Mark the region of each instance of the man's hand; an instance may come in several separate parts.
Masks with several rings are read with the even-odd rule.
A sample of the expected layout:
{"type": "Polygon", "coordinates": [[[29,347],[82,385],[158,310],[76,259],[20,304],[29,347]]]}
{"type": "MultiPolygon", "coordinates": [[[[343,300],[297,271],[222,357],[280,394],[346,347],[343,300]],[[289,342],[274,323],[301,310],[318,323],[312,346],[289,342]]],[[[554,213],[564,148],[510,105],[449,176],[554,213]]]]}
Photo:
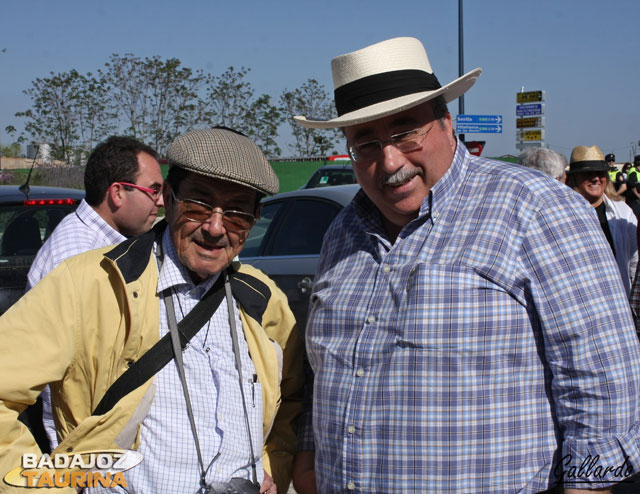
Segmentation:
{"type": "Polygon", "coordinates": [[[260,494],[277,494],[277,487],[272,478],[265,470],[264,475],[264,479],[261,485],[259,490],[260,494]]]}
{"type": "Polygon", "coordinates": [[[294,458],[293,469],[293,484],[296,491],[300,494],[317,494],[317,489],[314,465],[315,453],[314,451],[299,451],[294,458]]]}

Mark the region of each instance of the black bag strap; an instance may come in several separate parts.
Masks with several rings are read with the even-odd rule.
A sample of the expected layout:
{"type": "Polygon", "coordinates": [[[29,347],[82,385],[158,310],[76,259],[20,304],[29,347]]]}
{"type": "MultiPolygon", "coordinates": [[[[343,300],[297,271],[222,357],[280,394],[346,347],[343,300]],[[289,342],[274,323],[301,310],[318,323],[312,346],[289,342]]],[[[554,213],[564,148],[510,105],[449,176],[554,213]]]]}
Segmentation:
{"type": "MultiPolygon", "coordinates": [[[[91,415],[101,415],[110,411],[120,399],[139,387],[151,378],[167,364],[173,357],[173,351],[169,332],[139,359],[130,366],[109,388],[91,415]]],[[[187,344],[212,316],[219,306],[225,296],[224,283],[224,274],[222,271],[214,284],[196,305],[177,325],[179,331],[181,347],[183,351],[187,344]]]]}

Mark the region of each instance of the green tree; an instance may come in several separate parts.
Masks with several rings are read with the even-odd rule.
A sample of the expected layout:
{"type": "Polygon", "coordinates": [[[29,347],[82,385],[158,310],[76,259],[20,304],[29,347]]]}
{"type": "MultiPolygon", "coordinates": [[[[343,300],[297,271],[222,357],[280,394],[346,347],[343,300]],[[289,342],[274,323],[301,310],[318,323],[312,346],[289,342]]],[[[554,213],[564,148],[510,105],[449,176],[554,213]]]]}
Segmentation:
{"type": "Polygon", "coordinates": [[[278,128],[283,121],[281,110],[271,103],[271,96],[264,94],[254,98],[255,92],[250,82],[245,79],[250,70],[244,67],[237,70],[232,66],[219,76],[209,76],[206,93],[207,111],[207,122],[211,125],[221,125],[241,132],[254,140],[268,157],[277,157],[281,151],[276,141],[278,134],[278,128]]]}
{"type": "Polygon", "coordinates": [[[14,143],[4,146],[0,146],[0,156],[16,158],[20,156],[22,149],[22,145],[18,142],[12,142],[14,143]]]}
{"type": "Polygon", "coordinates": [[[163,60],[158,56],[142,59],[131,54],[119,55],[114,53],[105,65],[106,69],[102,74],[116,110],[126,127],[126,132],[136,138],[149,144],[163,155],[170,143],[176,136],[192,128],[204,120],[204,104],[198,95],[206,79],[202,71],[195,71],[186,67],[181,67],[181,62],[175,58],[163,60]]]}
{"type": "Polygon", "coordinates": [[[43,141],[51,144],[53,157],[71,163],[75,150],[80,148],[91,149],[95,143],[103,138],[116,128],[114,119],[115,115],[108,110],[109,102],[103,81],[95,78],[90,73],[83,75],[74,70],[56,74],[51,72],[49,78],[38,78],[32,82],[32,86],[23,92],[32,99],[32,107],[24,111],[16,113],[16,116],[26,118],[25,130],[35,142],[43,141]]]}
{"type": "Polygon", "coordinates": [[[280,97],[281,110],[290,124],[295,142],[289,146],[301,157],[310,157],[325,156],[332,153],[341,136],[340,132],[335,129],[315,129],[305,128],[296,123],[293,117],[299,115],[320,119],[329,119],[335,117],[335,112],[331,96],[320,83],[313,79],[309,79],[302,86],[291,91],[285,89],[280,97]]]}
{"type": "Polygon", "coordinates": [[[80,76],[77,71],[71,70],[70,72],[55,74],[51,72],[49,78],[38,78],[32,82],[32,87],[23,92],[32,99],[32,107],[23,112],[17,112],[16,116],[26,118],[25,131],[29,133],[34,141],[45,141],[51,143],[54,157],[62,160],[70,161],[71,150],[78,140],[77,127],[77,116],[74,112],[74,84],[80,76]]]}

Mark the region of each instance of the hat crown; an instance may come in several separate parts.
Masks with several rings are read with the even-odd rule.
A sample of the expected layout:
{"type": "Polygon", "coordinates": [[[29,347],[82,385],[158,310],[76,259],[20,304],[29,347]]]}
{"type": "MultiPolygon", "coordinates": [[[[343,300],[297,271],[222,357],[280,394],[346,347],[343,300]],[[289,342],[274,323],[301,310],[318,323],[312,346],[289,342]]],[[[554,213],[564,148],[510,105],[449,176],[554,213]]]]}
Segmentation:
{"type": "Polygon", "coordinates": [[[425,48],[418,39],[410,37],[399,37],[383,41],[352,52],[335,57],[331,62],[334,87],[336,89],[351,82],[373,75],[388,72],[403,70],[420,70],[433,75],[433,72],[425,48]]]}
{"type": "Polygon", "coordinates": [[[578,146],[573,149],[570,159],[570,163],[586,161],[604,161],[604,157],[602,152],[596,145],[588,147],[586,146],[578,146]]]}
{"type": "Polygon", "coordinates": [[[258,146],[245,136],[230,130],[217,128],[218,129],[200,129],[187,132],[174,140],[167,151],[167,157],[171,166],[178,166],[194,173],[239,184],[266,194],[274,194],[278,192],[279,186],[278,178],[258,146]]]}

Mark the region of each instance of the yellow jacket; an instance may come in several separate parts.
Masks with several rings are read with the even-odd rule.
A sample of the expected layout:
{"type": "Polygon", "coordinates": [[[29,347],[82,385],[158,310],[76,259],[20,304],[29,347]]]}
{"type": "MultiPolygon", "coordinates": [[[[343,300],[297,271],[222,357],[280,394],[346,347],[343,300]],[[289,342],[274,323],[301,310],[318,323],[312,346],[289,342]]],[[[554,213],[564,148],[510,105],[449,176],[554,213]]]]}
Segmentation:
{"type": "MultiPolygon", "coordinates": [[[[46,384],[50,384],[54,417],[61,442],[53,453],[69,453],[108,448],[138,448],[140,426],[151,404],[155,387],[152,379],[123,398],[106,414],[97,416],[90,415],[110,385],[132,364],[159,340],[159,299],[156,293],[158,276],[152,246],[158,232],[155,228],[151,232],[121,244],[85,253],[65,261],[41,281],[0,318],[0,340],[2,344],[0,363],[0,479],[11,469],[18,467],[23,453],[40,453],[34,438],[17,417],[28,405],[33,404],[46,384]]],[[[281,492],[286,492],[290,479],[291,464],[296,446],[295,421],[300,412],[303,386],[302,350],[294,318],[288,306],[286,297],[266,275],[256,269],[238,263],[239,281],[234,288],[234,296],[240,307],[244,333],[262,388],[264,409],[263,424],[265,441],[262,458],[265,470],[271,474],[281,492]]],[[[9,487],[0,480],[0,493],[9,487]]]]}

